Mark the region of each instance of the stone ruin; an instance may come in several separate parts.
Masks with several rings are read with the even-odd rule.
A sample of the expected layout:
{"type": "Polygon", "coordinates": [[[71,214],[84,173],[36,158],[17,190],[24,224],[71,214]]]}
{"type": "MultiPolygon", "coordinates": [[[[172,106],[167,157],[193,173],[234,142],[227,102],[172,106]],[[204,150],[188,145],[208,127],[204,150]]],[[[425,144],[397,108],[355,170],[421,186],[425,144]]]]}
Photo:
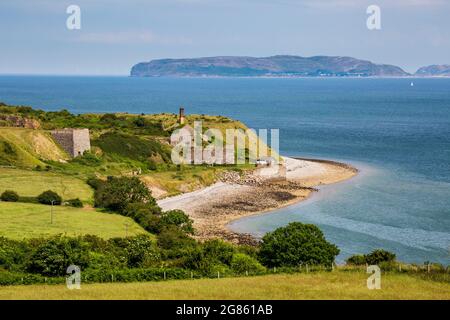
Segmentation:
{"type": "Polygon", "coordinates": [[[60,129],[51,131],[51,133],[54,139],[67,153],[73,157],[81,156],[86,151],[90,151],[91,148],[89,130],[87,129],[60,129]]]}

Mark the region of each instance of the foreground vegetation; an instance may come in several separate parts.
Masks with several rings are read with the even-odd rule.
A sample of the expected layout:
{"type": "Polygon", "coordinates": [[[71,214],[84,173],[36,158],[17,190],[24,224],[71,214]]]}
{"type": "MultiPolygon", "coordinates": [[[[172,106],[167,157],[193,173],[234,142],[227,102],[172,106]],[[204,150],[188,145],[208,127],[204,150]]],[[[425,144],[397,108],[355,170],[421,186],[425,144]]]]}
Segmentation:
{"type": "Polygon", "coordinates": [[[400,274],[394,273],[382,274],[381,290],[368,290],[366,284],[368,275],[364,272],[350,271],[335,271],[333,272],[326,272],[274,275],[235,278],[215,279],[183,280],[172,280],[161,282],[130,283],[90,284],[81,284],[81,290],[68,290],[65,285],[40,285],[3,287],[0,291],[0,299],[184,299],[215,299],[219,300],[234,299],[437,299],[450,300],[450,283],[431,281],[409,274],[400,274]]]}

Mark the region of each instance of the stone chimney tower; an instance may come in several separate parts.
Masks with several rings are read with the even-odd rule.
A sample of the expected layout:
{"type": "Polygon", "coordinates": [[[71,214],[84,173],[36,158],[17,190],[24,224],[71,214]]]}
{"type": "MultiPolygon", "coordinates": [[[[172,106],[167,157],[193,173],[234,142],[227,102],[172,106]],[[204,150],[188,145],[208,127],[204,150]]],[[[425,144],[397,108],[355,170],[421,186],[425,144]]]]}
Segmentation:
{"type": "Polygon", "coordinates": [[[180,107],[179,112],[179,122],[180,124],[184,124],[185,123],[185,119],[184,108],[182,107],[180,107]]]}

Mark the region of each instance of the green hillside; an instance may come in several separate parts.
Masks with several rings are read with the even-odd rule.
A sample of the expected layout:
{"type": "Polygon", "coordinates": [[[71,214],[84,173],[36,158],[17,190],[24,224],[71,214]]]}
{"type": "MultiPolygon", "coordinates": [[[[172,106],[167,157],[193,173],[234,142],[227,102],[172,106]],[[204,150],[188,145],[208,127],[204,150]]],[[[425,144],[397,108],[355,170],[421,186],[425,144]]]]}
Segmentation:
{"type": "Polygon", "coordinates": [[[57,173],[44,171],[26,170],[14,168],[0,168],[0,193],[6,190],[12,190],[17,192],[20,196],[29,197],[36,197],[41,193],[49,189],[56,192],[66,200],[68,199],[79,198],[83,201],[88,202],[92,200],[93,191],[86,183],[86,182],[76,177],[57,173]]]}
{"type": "Polygon", "coordinates": [[[27,129],[23,128],[5,127],[0,127],[0,165],[7,166],[14,166],[30,168],[34,167],[38,165],[44,166],[45,165],[44,161],[55,161],[68,160],[69,158],[66,152],[65,152],[58,146],[47,132],[40,130],[27,129]]]}
{"type": "Polygon", "coordinates": [[[117,214],[104,213],[91,209],[80,209],[63,206],[53,206],[53,224],[50,224],[51,207],[46,205],[19,203],[0,202],[0,236],[18,240],[26,238],[36,238],[42,236],[48,236],[60,234],[64,234],[68,236],[75,236],[88,234],[95,235],[103,238],[122,237],[126,237],[126,231],[128,235],[134,235],[142,233],[146,233],[142,228],[131,219],[117,214]]]}

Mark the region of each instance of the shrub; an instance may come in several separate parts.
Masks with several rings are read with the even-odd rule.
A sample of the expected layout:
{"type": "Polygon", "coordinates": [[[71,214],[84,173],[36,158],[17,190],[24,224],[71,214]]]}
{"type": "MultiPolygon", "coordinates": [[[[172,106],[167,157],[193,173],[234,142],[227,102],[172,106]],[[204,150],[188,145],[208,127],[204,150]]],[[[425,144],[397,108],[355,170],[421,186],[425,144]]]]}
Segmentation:
{"type": "Polygon", "coordinates": [[[175,226],[170,225],[165,227],[164,227],[158,235],[157,242],[158,246],[164,249],[170,250],[175,249],[179,249],[194,245],[196,244],[195,240],[186,235],[185,233],[175,226]]]}
{"type": "Polygon", "coordinates": [[[20,270],[25,262],[31,250],[29,246],[23,241],[17,241],[8,239],[4,237],[0,237],[0,268],[7,270],[20,270]]]}
{"type": "Polygon", "coordinates": [[[160,222],[161,228],[162,228],[169,225],[173,225],[179,228],[184,232],[191,234],[195,233],[194,232],[193,223],[192,219],[181,210],[171,210],[163,213],[161,217],[160,222]]]}
{"type": "Polygon", "coordinates": [[[382,262],[392,262],[395,260],[396,256],[395,254],[385,250],[381,249],[376,249],[369,254],[364,256],[368,265],[376,265],[381,263],[382,262]]]}
{"type": "Polygon", "coordinates": [[[91,152],[85,151],[83,154],[83,155],[76,157],[70,161],[73,163],[78,163],[82,165],[89,166],[97,166],[101,164],[101,159],[91,152]]]}
{"type": "Polygon", "coordinates": [[[87,179],[86,183],[95,190],[97,190],[104,182],[103,180],[99,179],[96,177],[91,177],[87,179]]]}
{"type": "Polygon", "coordinates": [[[139,235],[134,237],[122,238],[117,238],[113,240],[115,245],[116,246],[124,250],[123,253],[126,258],[128,268],[132,268],[150,266],[154,265],[159,262],[161,257],[157,248],[152,241],[147,235],[139,235]]]}
{"type": "Polygon", "coordinates": [[[257,260],[245,254],[240,253],[234,254],[231,263],[231,268],[235,273],[242,274],[248,272],[254,274],[262,273],[266,270],[265,269],[257,260]]]}
{"type": "Polygon", "coordinates": [[[108,177],[108,180],[100,185],[100,187],[96,190],[94,195],[96,207],[103,207],[121,213],[123,213],[128,204],[133,203],[147,203],[152,205],[156,205],[156,201],[151,195],[150,191],[142,181],[135,177],[108,177]]]}
{"type": "Polygon", "coordinates": [[[0,199],[1,201],[10,202],[17,202],[19,199],[19,195],[14,191],[10,190],[6,190],[0,195],[0,199]]]}
{"type": "Polygon", "coordinates": [[[59,205],[62,203],[62,199],[56,192],[49,190],[47,190],[39,195],[37,198],[38,202],[42,204],[44,204],[51,205],[51,204],[55,205],[59,205]]]}
{"type": "Polygon", "coordinates": [[[335,257],[339,254],[339,249],[333,244],[326,241],[322,232],[317,226],[310,224],[305,224],[298,222],[293,222],[285,227],[279,228],[272,232],[266,234],[262,240],[259,256],[264,265],[271,267],[286,266],[294,267],[303,264],[325,264],[329,265],[334,262],[335,257]]]}
{"type": "Polygon", "coordinates": [[[83,205],[82,201],[78,198],[74,199],[67,200],[67,204],[70,206],[78,208],[82,208],[83,206],[83,205]]]}
{"type": "Polygon", "coordinates": [[[42,275],[53,276],[60,276],[65,275],[68,267],[73,264],[78,266],[82,269],[88,266],[89,260],[89,247],[87,243],[81,240],[81,238],[69,238],[58,236],[46,241],[39,245],[33,253],[27,266],[27,270],[32,273],[38,273],[42,275]]]}
{"type": "Polygon", "coordinates": [[[194,270],[198,270],[204,274],[210,274],[218,271],[224,273],[231,263],[235,249],[232,245],[220,240],[208,240],[200,246],[190,248],[183,253],[184,260],[182,265],[186,268],[194,270]]]}
{"type": "Polygon", "coordinates": [[[362,255],[354,255],[350,257],[346,260],[346,263],[352,265],[366,265],[364,264],[373,265],[378,265],[383,264],[387,267],[391,265],[395,261],[396,255],[388,251],[381,249],[377,249],[368,254],[362,255]]]}
{"type": "Polygon", "coordinates": [[[357,254],[358,255],[354,255],[346,259],[346,264],[351,265],[365,265],[366,263],[366,259],[365,255],[357,254]]]}
{"type": "Polygon", "coordinates": [[[234,246],[228,243],[217,239],[209,240],[204,242],[202,246],[205,256],[211,259],[217,260],[219,262],[228,265],[230,265],[235,250],[234,246]]]}
{"type": "Polygon", "coordinates": [[[130,203],[124,210],[123,214],[131,218],[146,230],[152,233],[159,233],[161,230],[160,218],[159,216],[161,213],[161,208],[154,204],[146,203],[130,203]]]}

